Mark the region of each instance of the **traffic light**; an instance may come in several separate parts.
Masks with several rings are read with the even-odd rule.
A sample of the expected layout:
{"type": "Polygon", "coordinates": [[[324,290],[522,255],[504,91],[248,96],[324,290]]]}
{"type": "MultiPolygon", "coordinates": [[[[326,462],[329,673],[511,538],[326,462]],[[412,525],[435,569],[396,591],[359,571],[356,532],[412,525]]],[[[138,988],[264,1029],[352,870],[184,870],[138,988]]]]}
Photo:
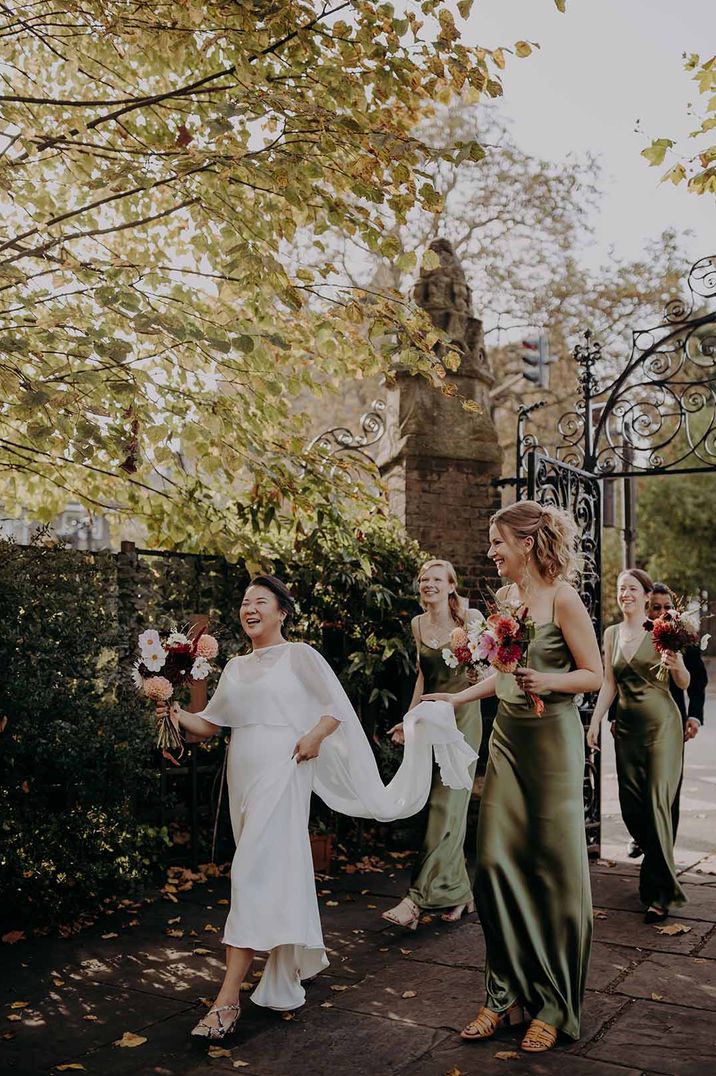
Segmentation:
{"type": "Polygon", "coordinates": [[[549,366],[550,360],[548,337],[541,332],[538,336],[521,340],[521,357],[523,366],[522,375],[525,379],[544,389],[549,388],[549,366]]]}

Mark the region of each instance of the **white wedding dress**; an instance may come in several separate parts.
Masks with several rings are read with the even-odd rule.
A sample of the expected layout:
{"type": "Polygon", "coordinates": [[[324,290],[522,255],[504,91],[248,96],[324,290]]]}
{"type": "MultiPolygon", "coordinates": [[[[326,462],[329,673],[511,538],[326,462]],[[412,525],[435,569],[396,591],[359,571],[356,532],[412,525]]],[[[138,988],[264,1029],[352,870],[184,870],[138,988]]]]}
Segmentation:
{"type": "Polygon", "coordinates": [[[425,804],[431,788],[433,750],[445,785],[472,788],[469,766],[477,757],[456,727],[452,705],[431,701],[419,704],[405,718],[405,749],[402,763],[387,787],[382,783],[373,753],[358,718],[333,670],[318,652],[303,642],[286,642],[231,659],[225,666],[215,692],[201,716],[217,726],[232,727],[227,773],[231,817],[236,846],[231,873],[231,904],[223,940],[228,945],[270,952],[264,973],[252,997],[254,1003],[283,1011],[301,1006],[306,998],[301,982],[328,966],[320,924],[308,830],[310,795],[313,789],[331,808],[348,815],[387,821],[415,814],[425,804]],[[298,764],[292,756],[295,743],[326,714],[341,722],[337,730],[323,741],[318,758],[298,764]]]}

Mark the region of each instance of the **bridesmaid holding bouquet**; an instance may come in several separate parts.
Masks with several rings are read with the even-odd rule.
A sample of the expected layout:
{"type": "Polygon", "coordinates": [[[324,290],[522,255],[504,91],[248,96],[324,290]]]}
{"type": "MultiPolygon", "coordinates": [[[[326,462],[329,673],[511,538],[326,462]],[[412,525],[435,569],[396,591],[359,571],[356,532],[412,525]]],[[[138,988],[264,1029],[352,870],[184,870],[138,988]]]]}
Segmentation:
{"type": "Polygon", "coordinates": [[[498,512],[491,520],[489,554],[500,576],[514,581],[497,593],[498,602],[533,620],[535,633],[527,652],[526,665],[510,673],[498,671],[457,694],[430,694],[423,698],[452,701],[455,706],[497,694],[499,705],[490,741],[489,758],[478,826],[476,896],[486,943],[486,997],[484,1006],[460,1034],[469,1041],[492,1038],[500,1024],[522,1022],[525,1009],[531,1021],[522,1042],[522,1050],[539,1053],[555,1046],[559,1032],[577,1040],[591,944],[592,912],[583,809],[584,732],[573,696],[600,688],[602,671],[598,644],[589,614],[569,580],[576,576],[576,527],[565,511],[522,500],[498,512]],[[529,694],[543,700],[538,714],[529,694]]]}
{"type": "Polygon", "coordinates": [[[599,695],[587,736],[589,746],[596,751],[601,721],[616,697],[617,707],[612,730],[614,734],[620,806],[625,824],[632,838],[644,853],[640,874],[640,899],[646,907],[645,922],[652,923],[666,919],[670,906],[683,904],[686,899],[677,877],[674,860],[675,813],[682,773],[683,730],[680,712],[670,692],[670,678],[679,688],[686,689],[691,679],[681,653],[658,653],[646,622],[648,602],[653,584],[646,572],[634,568],[620,574],[617,584],[617,600],[624,619],[621,624],[608,627],[604,633],[605,680],[599,695]]]}
{"type": "MultiPolygon", "coordinates": [[[[466,913],[474,913],[475,905],[463,849],[471,790],[447,788],[442,782],[436,768],[430,795],[428,818],[422,849],[413,869],[410,888],[405,898],[382,916],[392,924],[416,930],[422,910],[440,911],[445,922],[456,922],[466,913]]],[[[456,573],[451,563],[444,560],[430,560],[423,565],[418,576],[419,598],[425,612],[413,619],[411,626],[417,653],[417,676],[410,711],[417,706],[424,692],[457,691],[469,684],[464,669],[448,667],[443,656],[453,630],[466,627],[471,615],[466,600],[458,595],[456,573]]],[[[479,701],[456,708],[456,725],[472,749],[478,754],[482,735],[482,725],[479,701]]],[[[403,726],[401,722],[388,731],[395,743],[404,743],[403,726]]],[[[474,779],[475,762],[469,771],[474,779]]]]}

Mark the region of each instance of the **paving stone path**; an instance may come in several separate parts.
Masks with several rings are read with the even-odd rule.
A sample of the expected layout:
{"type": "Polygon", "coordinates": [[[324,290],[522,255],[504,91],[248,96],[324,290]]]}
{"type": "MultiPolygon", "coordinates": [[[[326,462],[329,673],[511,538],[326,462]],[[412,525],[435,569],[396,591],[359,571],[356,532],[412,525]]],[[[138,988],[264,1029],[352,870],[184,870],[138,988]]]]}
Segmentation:
{"type": "Polygon", "coordinates": [[[569,1076],[636,1076],[640,1074],[699,1076],[716,1073],[716,872],[713,859],[681,876],[690,903],[669,922],[687,929],[671,935],[645,924],[636,895],[636,868],[630,864],[596,863],[592,868],[596,934],[581,1038],[537,1059],[518,1054],[520,1029],[500,1031],[489,1043],[462,1043],[456,1034],[481,1003],[484,942],[476,915],[452,926],[433,919],[413,934],[392,929],[378,915],[406,890],[406,874],[399,869],[337,876],[319,884],[322,920],[332,966],[307,987],[307,1005],[289,1020],[245,1002],[240,1028],[220,1056],[210,1057],[207,1046],[190,1041],[187,1035],[222,976],[221,928],[226,914],[228,883],[222,879],[181,894],[177,904],[162,899],[135,915],[119,916],[71,938],[40,938],[1,948],[0,963],[3,1008],[0,1071],[25,1076],[69,1070],[108,1076],[126,1074],[193,1076],[240,1071],[253,1076],[489,1076],[493,1073],[562,1074],[569,1076]],[[115,1046],[127,1031],[146,1040],[136,1047],[115,1046]]]}

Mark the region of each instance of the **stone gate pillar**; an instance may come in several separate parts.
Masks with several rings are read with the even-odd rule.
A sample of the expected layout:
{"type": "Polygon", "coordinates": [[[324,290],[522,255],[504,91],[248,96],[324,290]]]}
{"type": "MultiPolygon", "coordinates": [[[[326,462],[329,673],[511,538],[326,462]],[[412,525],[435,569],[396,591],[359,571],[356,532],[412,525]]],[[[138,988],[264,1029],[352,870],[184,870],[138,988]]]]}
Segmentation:
{"type": "Polygon", "coordinates": [[[415,301],[429,313],[436,326],[446,333],[463,359],[458,373],[448,375],[463,396],[482,406],[480,414],[465,411],[459,398],[447,397],[421,377],[398,372],[395,387],[387,391],[386,430],[378,463],[389,489],[391,509],[427,553],[452,561],[458,572],[464,589],[474,599],[486,584],[493,587],[496,577],[492,564],[487,559],[489,517],[501,506],[500,493],[491,482],[501,474],[502,455],[490,411],[489,390],[494,381],[485,350],[482,322],[473,316],[471,291],[449,241],[437,238],[430,247],[440,257],[440,267],[421,274],[414,291],[415,301]]]}

